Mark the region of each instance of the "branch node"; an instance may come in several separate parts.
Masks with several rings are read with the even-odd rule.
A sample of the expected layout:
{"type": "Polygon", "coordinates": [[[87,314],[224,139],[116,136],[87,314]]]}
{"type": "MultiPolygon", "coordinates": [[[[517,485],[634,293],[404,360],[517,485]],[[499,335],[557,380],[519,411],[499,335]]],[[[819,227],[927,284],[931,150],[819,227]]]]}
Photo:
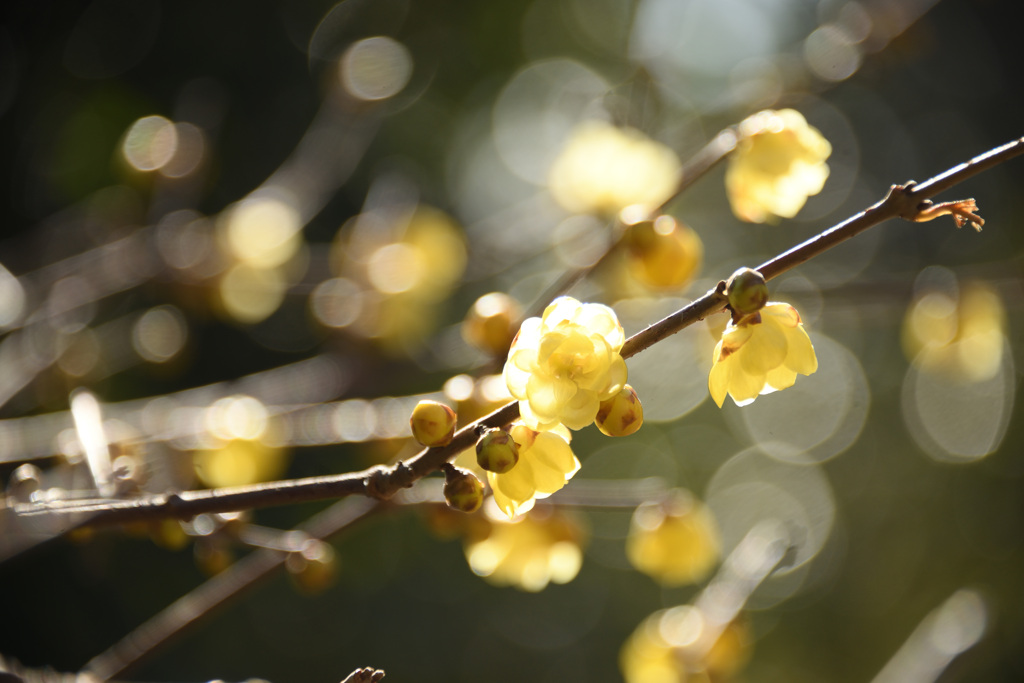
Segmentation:
{"type": "Polygon", "coordinates": [[[366,495],[377,500],[389,500],[399,488],[410,488],[415,482],[419,478],[411,467],[401,460],[392,467],[388,467],[381,465],[374,466],[364,480],[364,490],[366,495]]]}
{"type": "Polygon", "coordinates": [[[365,495],[378,500],[388,500],[394,492],[390,485],[389,469],[382,465],[377,465],[372,468],[364,480],[365,495]]]}
{"type": "Polygon", "coordinates": [[[167,494],[164,501],[164,505],[169,512],[171,517],[185,521],[192,519],[194,515],[184,511],[185,505],[185,501],[177,492],[172,492],[167,494]]]}

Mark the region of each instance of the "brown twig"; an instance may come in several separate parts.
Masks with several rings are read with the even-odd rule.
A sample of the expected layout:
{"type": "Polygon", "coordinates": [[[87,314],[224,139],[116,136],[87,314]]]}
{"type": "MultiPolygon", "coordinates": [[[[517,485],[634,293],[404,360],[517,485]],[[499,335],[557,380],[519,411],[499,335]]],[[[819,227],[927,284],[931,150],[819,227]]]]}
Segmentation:
{"type": "MultiPolygon", "coordinates": [[[[680,174],[680,180],[673,193],[660,204],[649,212],[649,216],[656,216],[664,212],[667,207],[708,172],[727,157],[735,148],[737,139],[734,125],[721,131],[708,143],[686,162],[680,174]]],[[[605,263],[618,249],[626,234],[622,218],[617,216],[613,230],[616,238],[596,261],[588,266],[569,271],[547,289],[537,300],[533,307],[524,317],[538,316],[553,299],[566,292],[578,282],[605,263]]]]}
{"type": "MultiPolygon", "coordinates": [[[[70,525],[100,525],[166,517],[188,518],[204,512],[222,512],[347,496],[353,494],[385,499],[441,467],[475,442],[479,426],[502,427],[519,416],[518,403],[513,402],[460,429],[448,446],[425,449],[407,461],[390,466],[378,466],[359,472],[330,476],[272,482],[253,486],[153,495],[127,501],[81,500],[16,505],[15,512],[24,516],[67,515],[70,525]]],[[[928,206],[926,200],[973,176],[1024,152],[1024,137],[976,157],[920,184],[893,185],[883,200],[850,218],[760,265],[757,269],[768,279],[774,278],[872,227],[892,218],[899,217],[913,221],[928,206]]],[[[621,350],[622,358],[628,358],[709,315],[723,309],[726,303],[724,282],[686,306],[629,338],[621,350]]]]}
{"type": "MultiPolygon", "coordinates": [[[[121,674],[194,623],[282,565],[288,557],[288,552],[272,549],[262,549],[251,553],[176,601],[87,663],[83,669],[104,682],[121,674]]],[[[375,501],[363,499],[346,499],[336,503],[312,518],[299,529],[313,538],[323,539],[334,535],[370,513],[376,506],[375,501]]]]}

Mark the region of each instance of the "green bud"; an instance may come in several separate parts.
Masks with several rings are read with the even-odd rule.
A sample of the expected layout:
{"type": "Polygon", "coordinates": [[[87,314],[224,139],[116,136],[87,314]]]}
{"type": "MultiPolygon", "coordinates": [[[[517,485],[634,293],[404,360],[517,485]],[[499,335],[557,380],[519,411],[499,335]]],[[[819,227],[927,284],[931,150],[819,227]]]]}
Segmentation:
{"type": "Polygon", "coordinates": [[[768,302],[768,291],[765,279],[758,271],[744,267],[735,271],[726,282],[726,294],[728,298],[730,307],[736,315],[741,318],[757,312],[768,302]]]}
{"type": "Polygon", "coordinates": [[[483,484],[472,472],[455,466],[447,462],[443,468],[445,476],[445,482],[443,491],[446,502],[453,509],[468,513],[474,512],[481,507],[483,500],[483,484]]]}
{"type": "Polygon", "coordinates": [[[456,414],[449,406],[435,401],[423,400],[418,403],[414,409],[410,418],[410,423],[414,438],[422,445],[429,447],[444,446],[452,441],[456,424],[456,414]]]}
{"type": "Polygon", "coordinates": [[[477,462],[485,470],[499,474],[507,472],[515,466],[519,459],[518,446],[509,433],[499,429],[487,429],[476,443],[477,462]]]}

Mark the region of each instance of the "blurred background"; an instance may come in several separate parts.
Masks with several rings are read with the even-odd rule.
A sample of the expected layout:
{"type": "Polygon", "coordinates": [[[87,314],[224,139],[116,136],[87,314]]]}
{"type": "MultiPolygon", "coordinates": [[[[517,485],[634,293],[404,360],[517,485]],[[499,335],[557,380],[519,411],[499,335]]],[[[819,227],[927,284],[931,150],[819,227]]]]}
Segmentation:
{"type": "Polygon", "coordinates": [[[601,263],[569,294],[613,306],[629,335],[679,308],[743,265],[754,266],[879,200],[892,183],[924,179],[1022,135],[1021,42],[1008,13],[1015,3],[992,0],[549,0],[473,3],[433,0],[171,3],[158,0],[6,3],[0,33],[0,463],[6,493],[0,521],[0,656],[71,673],[258,545],[289,550],[289,561],[116,678],[143,681],[338,681],[359,665],[384,668],[390,681],[618,681],[651,630],[685,641],[694,605],[718,605],[731,587],[742,603],[737,619],[691,680],[870,682],[917,632],[890,680],[1024,680],[1024,430],[1015,418],[1021,359],[1023,161],[1010,161],[937,199],[976,198],[986,223],[980,235],[945,218],[922,224],[889,222],[769,283],[773,298],[797,306],[819,356],[817,373],[743,408],[710,402],[706,378],[723,315],[688,329],[628,361],[631,382],[645,405],[645,424],[637,434],[612,441],[591,427],[573,435],[581,472],[520,526],[443,510],[436,479],[344,528],[326,546],[283,534],[329,506],[329,502],[259,510],[246,520],[217,518],[59,536],[59,529],[15,517],[10,506],[91,493],[114,496],[345,472],[413,454],[407,417],[419,398],[446,401],[466,423],[504,400],[489,353],[509,341],[482,321],[516,318],[515,302],[481,295],[504,291],[530,313],[563,274],[601,263]],[[637,175],[585,181],[612,187],[589,204],[566,187],[567,155],[585,122],[606,122],[654,140],[669,177],[721,130],[764,108],[795,108],[831,143],[829,179],[794,218],[751,224],[733,216],[718,165],[670,205],[669,212],[700,237],[703,264],[683,282],[652,277],[620,248],[601,258],[616,240],[614,192],[637,175]],[[737,548],[779,570],[744,592],[724,560],[737,548]],[[793,548],[779,561],[764,538],[766,518],[780,521],[793,548]],[[661,568],[634,559],[643,543],[671,545],[661,568]],[[109,450],[112,461],[98,477],[88,434],[109,450]],[[680,536],[646,538],[669,519],[682,519],[680,536]]]}

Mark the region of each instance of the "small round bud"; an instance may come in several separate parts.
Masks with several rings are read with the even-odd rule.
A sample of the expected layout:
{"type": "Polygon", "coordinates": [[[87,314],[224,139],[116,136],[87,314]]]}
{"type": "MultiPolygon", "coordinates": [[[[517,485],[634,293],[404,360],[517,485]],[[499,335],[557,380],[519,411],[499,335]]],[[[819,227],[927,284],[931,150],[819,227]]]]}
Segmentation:
{"type": "Polygon", "coordinates": [[[323,593],[334,581],[337,574],[337,565],[336,554],[330,544],[317,539],[308,539],[298,551],[290,553],[285,562],[285,566],[292,578],[294,584],[299,591],[308,594],[323,593]]]}
{"type": "Polygon", "coordinates": [[[765,306],[768,300],[768,291],[765,279],[758,271],[744,267],[734,272],[727,281],[725,291],[729,301],[729,305],[737,317],[743,317],[755,313],[765,306]]]}
{"type": "Polygon", "coordinates": [[[473,513],[481,507],[483,500],[483,483],[471,472],[448,463],[444,466],[445,482],[443,491],[446,502],[451,508],[467,513],[473,513]]]}
{"type": "Polygon", "coordinates": [[[499,429],[487,429],[480,438],[476,445],[477,460],[480,467],[488,471],[498,474],[506,473],[515,466],[519,459],[518,446],[509,433],[499,429]]]}
{"type": "Polygon", "coordinates": [[[609,436],[627,436],[636,432],[643,423],[643,407],[634,389],[628,383],[616,395],[605,401],[601,402],[595,421],[600,431],[609,436]]]}
{"type": "Polygon", "coordinates": [[[681,287],[689,282],[699,269],[703,258],[703,245],[696,233],[688,226],[667,215],[663,215],[651,220],[643,220],[629,225],[624,240],[628,248],[628,260],[629,272],[644,285],[657,289],[669,289],[681,287]]]}
{"type": "Polygon", "coordinates": [[[464,339],[475,347],[492,354],[506,354],[517,330],[516,326],[521,316],[521,308],[517,301],[504,293],[492,292],[477,299],[467,314],[462,324],[461,331],[464,339]]]}
{"type": "Polygon", "coordinates": [[[454,434],[456,422],[456,413],[447,405],[434,401],[425,400],[419,402],[414,409],[410,419],[410,423],[414,438],[421,444],[428,447],[443,446],[451,442],[454,434]]]}

